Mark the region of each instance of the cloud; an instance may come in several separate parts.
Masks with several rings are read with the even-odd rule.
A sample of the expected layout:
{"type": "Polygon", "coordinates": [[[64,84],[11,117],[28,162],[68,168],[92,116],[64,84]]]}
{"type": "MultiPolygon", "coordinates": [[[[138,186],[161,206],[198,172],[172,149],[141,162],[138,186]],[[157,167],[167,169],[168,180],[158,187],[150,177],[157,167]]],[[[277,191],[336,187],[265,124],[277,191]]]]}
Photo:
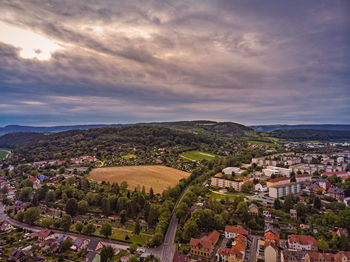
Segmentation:
{"type": "Polygon", "coordinates": [[[102,1],[33,1],[3,0],[0,12],[0,30],[15,28],[46,41],[43,47],[38,40],[15,42],[9,37],[0,36],[0,93],[8,105],[0,115],[0,124],[23,122],[47,123],[48,119],[57,123],[80,122],[128,122],[162,120],[207,119],[233,121],[245,123],[312,122],[348,122],[350,92],[349,87],[349,63],[350,19],[345,10],[349,7],[348,1],[301,1],[277,3],[273,1],[216,1],[102,1]],[[27,48],[33,53],[25,59],[19,54],[27,48]],[[47,42],[53,44],[53,49],[47,47],[47,42]],[[40,55],[44,55],[45,61],[40,61],[40,55]],[[34,116],[26,119],[24,115],[34,116]]]}

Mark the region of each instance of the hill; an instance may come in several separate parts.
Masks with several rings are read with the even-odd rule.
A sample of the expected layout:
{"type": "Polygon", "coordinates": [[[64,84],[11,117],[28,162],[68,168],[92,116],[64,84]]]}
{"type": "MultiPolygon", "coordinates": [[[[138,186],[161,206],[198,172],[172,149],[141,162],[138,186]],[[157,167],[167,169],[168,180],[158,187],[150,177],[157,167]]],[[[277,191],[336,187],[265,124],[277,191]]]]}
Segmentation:
{"type": "Polygon", "coordinates": [[[309,140],[318,141],[337,141],[350,140],[350,131],[345,131],[323,130],[301,129],[298,129],[294,130],[277,130],[270,132],[268,132],[269,136],[281,139],[297,141],[311,141],[309,140]]]}
{"type": "Polygon", "coordinates": [[[328,124],[322,124],[318,125],[257,125],[251,126],[249,127],[255,130],[255,131],[262,132],[266,132],[278,130],[290,130],[301,129],[318,130],[322,130],[343,131],[350,131],[350,125],[346,125],[328,124]]]}
{"type": "Polygon", "coordinates": [[[2,136],[0,136],[0,147],[4,148],[8,148],[11,149],[16,147],[20,145],[24,146],[26,145],[33,144],[39,141],[40,140],[45,138],[45,135],[41,133],[23,132],[17,132],[19,133],[14,133],[6,134],[2,136]]]}

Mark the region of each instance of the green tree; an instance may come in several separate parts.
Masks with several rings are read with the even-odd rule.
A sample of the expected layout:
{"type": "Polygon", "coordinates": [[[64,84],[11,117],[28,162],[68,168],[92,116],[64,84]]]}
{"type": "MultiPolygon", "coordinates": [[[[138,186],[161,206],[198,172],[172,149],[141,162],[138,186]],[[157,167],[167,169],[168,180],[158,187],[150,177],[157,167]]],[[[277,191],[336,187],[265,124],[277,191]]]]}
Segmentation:
{"type": "Polygon", "coordinates": [[[236,213],[240,218],[244,220],[244,219],[248,218],[249,214],[249,209],[247,203],[244,201],[243,201],[238,204],[236,209],[236,213]]]}
{"type": "Polygon", "coordinates": [[[250,193],[252,192],[254,188],[254,184],[250,182],[247,182],[243,184],[241,188],[241,191],[244,193],[250,193]]]}
{"type": "Polygon", "coordinates": [[[130,246],[130,251],[132,254],[136,254],[135,253],[137,249],[137,244],[136,243],[132,243],[130,246]]]}
{"type": "Polygon", "coordinates": [[[126,210],[122,210],[120,213],[120,220],[121,224],[125,225],[124,224],[126,223],[126,218],[127,220],[126,215],[127,215],[126,210]]]}
{"type": "Polygon", "coordinates": [[[80,233],[82,232],[84,226],[83,225],[81,222],[77,222],[75,225],[75,229],[80,233]]]}
{"type": "Polygon", "coordinates": [[[339,250],[346,251],[349,249],[349,242],[348,238],[344,235],[342,234],[338,240],[338,245],[337,245],[339,249],[339,250]]]}
{"type": "Polygon", "coordinates": [[[111,234],[112,236],[112,225],[110,223],[106,222],[107,223],[103,223],[101,229],[100,228],[100,233],[106,237],[107,239],[111,234]]]}
{"type": "Polygon", "coordinates": [[[307,207],[302,203],[298,203],[296,206],[297,215],[300,219],[300,217],[304,217],[307,211],[307,207]]]}
{"type": "Polygon", "coordinates": [[[294,205],[295,201],[294,196],[291,194],[290,194],[286,196],[285,199],[284,204],[284,208],[285,212],[288,212],[289,214],[290,210],[291,209],[292,209],[294,205]]]}
{"type": "Polygon", "coordinates": [[[274,208],[277,210],[282,208],[282,205],[279,199],[280,198],[276,198],[274,202],[274,208]]]}
{"type": "Polygon", "coordinates": [[[71,216],[67,214],[63,215],[63,216],[61,220],[61,227],[62,227],[64,231],[69,231],[72,221],[71,216]]]}
{"type": "Polygon", "coordinates": [[[313,203],[313,204],[316,209],[320,209],[322,206],[321,200],[317,197],[315,197],[313,203]]]}
{"type": "Polygon", "coordinates": [[[104,246],[101,251],[100,256],[101,254],[101,262],[104,262],[111,261],[112,257],[113,259],[114,253],[114,249],[109,245],[105,246],[104,246]]]}
{"type": "Polygon", "coordinates": [[[95,228],[94,224],[90,223],[85,226],[84,227],[82,232],[85,234],[89,234],[87,235],[93,234],[96,230],[96,226],[95,228]]]}
{"type": "Polygon", "coordinates": [[[186,241],[188,241],[193,237],[197,236],[199,233],[199,228],[195,220],[193,219],[188,219],[184,225],[184,228],[182,234],[182,238],[186,241]]]}
{"type": "Polygon", "coordinates": [[[24,223],[32,225],[33,224],[40,218],[41,210],[39,208],[35,207],[32,207],[28,209],[24,212],[23,221],[24,223]]]}
{"type": "Polygon", "coordinates": [[[77,213],[78,207],[78,206],[77,202],[75,198],[72,198],[68,199],[68,200],[66,204],[66,208],[65,209],[67,213],[68,214],[72,216],[73,216],[77,213]]]}
{"type": "Polygon", "coordinates": [[[60,246],[61,250],[61,252],[64,252],[69,250],[72,245],[71,241],[68,239],[67,239],[63,241],[60,246]]]}
{"type": "Polygon", "coordinates": [[[318,240],[318,248],[323,252],[328,251],[329,249],[329,247],[327,241],[322,238],[321,238],[319,239],[318,240]]]}
{"type": "Polygon", "coordinates": [[[24,202],[28,202],[31,201],[32,195],[33,190],[32,187],[25,187],[20,190],[19,199],[24,202]]]}
{"type": "Polygon", "coordinates": [[[88,202],[85,200],[80,200],[78,203],[78,210],[80,214],[85,214],[87,212],[88,208],[88,202]]]}
{"type": "Polygon", "coordinates": [[[51,218],[44,218],[43,220],[42,218],[41,225],[42,227],[49,228],[54,224],[54,220],[51,218]]]}
{"type": "Polygon", "coordinates": [[[134,232],[136,235],[139,235],[141,231],[141,227],[140,222],[138,217],[136,220],[134,232]]]}

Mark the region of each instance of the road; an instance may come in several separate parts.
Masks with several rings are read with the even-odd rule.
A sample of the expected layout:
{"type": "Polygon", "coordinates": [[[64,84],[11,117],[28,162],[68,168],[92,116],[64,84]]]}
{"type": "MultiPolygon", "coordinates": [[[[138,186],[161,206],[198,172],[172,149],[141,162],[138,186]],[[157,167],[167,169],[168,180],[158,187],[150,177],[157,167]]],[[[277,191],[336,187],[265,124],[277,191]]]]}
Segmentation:
{"type": "MultiPolygon", "coordinates": [[[[125,249],[129,248],[129,244],[120,241],[112,240],[107,239],[98,237],[90,236],[79,234],[69,232],[65,232],[60,230],[51,229],[51,231],[58,234],[62,234],[71,236],[77,238],[83,238],[91,240],[96,240],[101,242],[106,245],[110,245],[116,249],[127,250],[125,249]]],[[[4,207],[2,203],[0,203],[0,222],[1,222],[5,221],[14,226],[20,228],[28,230],[28,231],[37,232],[45,228],[39,226],[29,225],[18,221],[9,217],[6,213],[4,207]]]]}
{"type": "Polygon", "coordinates": [[[250,262],[256,262],[257,260],[257,248],[258,241],[261,237],[262,236],[254,235],[250,235],[251,240],[252,239],[250,248],[249,249],[248,260],[250,262]]]}

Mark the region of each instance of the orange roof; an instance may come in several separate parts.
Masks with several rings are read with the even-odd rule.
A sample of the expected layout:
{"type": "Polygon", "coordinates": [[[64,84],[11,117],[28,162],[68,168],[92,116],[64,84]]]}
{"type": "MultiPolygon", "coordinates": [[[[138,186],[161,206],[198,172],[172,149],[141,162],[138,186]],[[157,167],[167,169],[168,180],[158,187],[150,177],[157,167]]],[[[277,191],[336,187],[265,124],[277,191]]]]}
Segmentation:
{"type": "Polygon", "coordinates": [[[273,183],[276,183],[277,182],[291,180],[289,178],[285,177],[276,177],[278,178],[271,179],[267,182],[273,183]]]}
{"type": "Polygon", "coordinates": [[[225,247],[221,247],[219,248],[217,253],[221,255],[223,255],[227,257],[231,255],[235,256],[236,258],[241,259],[243,258],[243,254],[240,251],[233,247],[229,248],[225,247]]]}
{"type": "Polygon", "coordinates": [[[248,235],[248,231],[241,227],[232,226],[226,225],[225,228],[225,232],[233,233],[238,234],[244,235],[248,235]]]}
{"type": "Polygon", "coordinates": [[[242,235],[238,235],[235,240],[235,243],[233,247],[238,250],[238,251],[243,252],[245,251],[245,247],[246,245],[247,239],[246,237],[242,235]]]}
{"type": "Polygon", "coordinates": [[[311,177],[311,175],[309,174],[298,174],[294,176],[297,178],[306,177],[311,177]]]}
{"type": "Polygon", "coordinates": [[[318,246],[318,242],[317,241],[314,237],[307,235],[290,235],[288,238],[288,242],[296,242],[302,245],[309,245],[309,244],[313,245],[317,247],[318,246]]]}
{"type": "Polygon", "coordinates": [[[191,246],[196,246],[200,245],[205,248],[211,248],[215,245],[218,240],[220,236],[220,234],[218,231],[214,230],[207,236],[205,236],[199,239],[193,238],[191,238],[190,243],[191,246]]]}
{"type": "Polygon", "coordinates": [[[311,252],[306,253],[309,255],[310,259],[310,261],[320,261],[322,259],[326,259],[324,260],[328,261],[332,260],[335,256],[335,255],[331,253],[327,253],[311,252]]]}
{"type": "Polygon", "coordinates": [[[221,178],[223,176],[222,173],[218,173],[213,177],[221,178]]]}
{"type": "Polygon", "coordinates": [[[275,235],[272,231],[268,231],[268,232],[264,234],[265,242],[275,242],[278,246],[280,242],[280,236],[278,232],[275,233],[275,235]]]}

